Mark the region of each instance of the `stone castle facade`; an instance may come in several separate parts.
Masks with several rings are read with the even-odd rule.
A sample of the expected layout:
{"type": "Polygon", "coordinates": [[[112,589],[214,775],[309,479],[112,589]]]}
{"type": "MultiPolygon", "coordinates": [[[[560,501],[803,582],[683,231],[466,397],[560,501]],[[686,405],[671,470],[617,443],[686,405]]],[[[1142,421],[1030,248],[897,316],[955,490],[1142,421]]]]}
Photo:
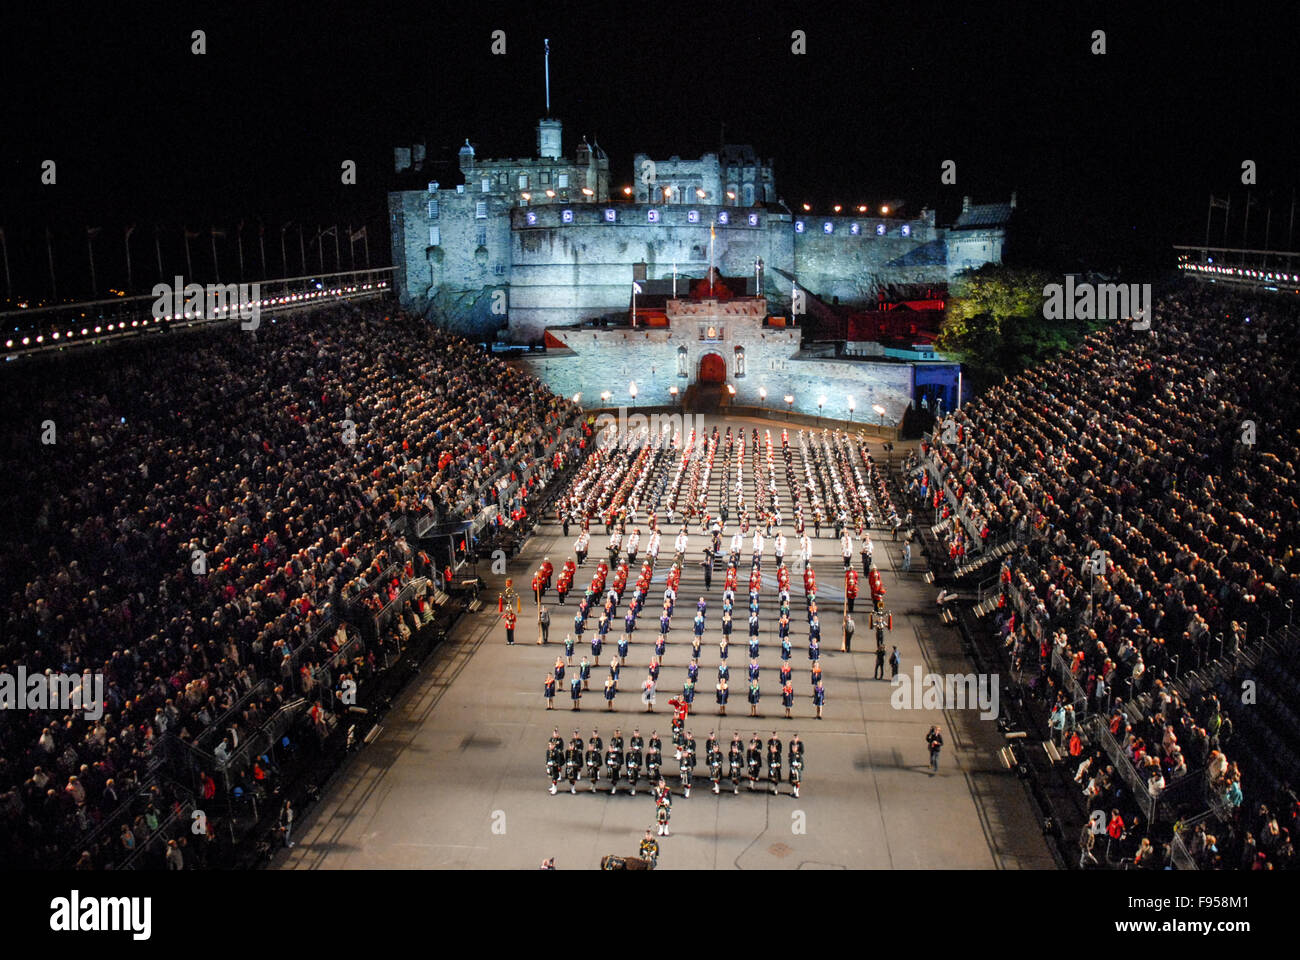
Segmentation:
{"type": "MultiPolygon", "coordinates": [[[[480,339],[506,338],[516,343],[537,343],[547,330],[628,311],[632,281],[706,276],[712,261],[722,275],[757,277],[771,310],[790,314],[798,290],[827,302],[867,306],[882,286],[896,284],[943,285],[959,271],[1001,261],[1006,225],[1016,202],[972,206],[967,197],[961,218],[950,227],[937,226],[933,210],[922,210],[912,218],[861,211],[825,216],[788,210],[777,195],[772,160],[758,157],[749,146],[727,145],[696,160],[635,155],[631,179],[617,184],[611,180],[609,159],[599,145],[582,139],[568,158],[563,153],[561,121],[548,118],[537,123],[537,157],[482,160],[467,140],[458,156],[463,183],[448,187],[431,180],[423,188],[390,192],[389,209],[397,291],[405,308],[433,316],[464,335],[480,339]]],[[[395,150],[398,173],[419,169],[423,148],[395,150]]]]}

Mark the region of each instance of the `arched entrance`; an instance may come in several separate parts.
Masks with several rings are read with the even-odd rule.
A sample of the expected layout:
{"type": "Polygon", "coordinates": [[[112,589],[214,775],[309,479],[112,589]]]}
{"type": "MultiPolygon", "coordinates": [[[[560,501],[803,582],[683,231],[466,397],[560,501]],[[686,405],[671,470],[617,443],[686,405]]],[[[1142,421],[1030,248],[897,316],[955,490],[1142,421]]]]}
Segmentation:
{"type": "Polygon", "coordinates": [[[725,382],[726,376],[726,364],[722,357],[715,353],[706,353],[700,359],[698,375],[698,382],[702,384],[721,384],[725,382]]]}
{"type": "Polygon", "coordinates": [[[720,354],[710,352],[702,355],[699,362],[696,382],[692,390],[694,409],[699,412],[717,412],[727,373],[726,362],[720,354]]]}

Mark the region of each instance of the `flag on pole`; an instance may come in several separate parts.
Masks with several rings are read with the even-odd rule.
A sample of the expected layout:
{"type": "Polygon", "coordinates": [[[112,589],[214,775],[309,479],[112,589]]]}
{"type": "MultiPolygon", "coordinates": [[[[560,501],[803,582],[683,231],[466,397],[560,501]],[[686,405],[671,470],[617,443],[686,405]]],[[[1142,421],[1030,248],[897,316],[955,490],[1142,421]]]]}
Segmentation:
{"type": "Polygon", "coordinates": [[[638,282],[634,281],[632,286],[634,293],[642,293],[643,289],[638,282]]]}
{"type": "Polygon", "coordinates": [[[190,231],[187,226],[184,230],[184,234],[187,239],[193,239],[197,238],[201,235],[199,231],[190,231]]]}
{"type": "Polygon", "coordinates": [[[1227,200],[1220,200],[1211,195],[1210,202],[1212,208],[1227,209],[1229,205],[1227,200]]]}
{"type": "Polygon", "coordinates": [[[93,227],[87,226],[86,230],[88,238],[93,238],[101,232],[102,228],[100,227],[93,227]]]}
{"type": "Polygon", "coordinates": [[[358,240],[366,238],[367,234],[366,226],[362,226],[359,230],[350,233],[350,240],[355,243],[358,240]]]}
{"type": "Polygon", "coordinates": [[[214,226],[210,228],[210,236],[217,238],[226,238],[227,232],[224,230],[219,229],[214,226]]]}

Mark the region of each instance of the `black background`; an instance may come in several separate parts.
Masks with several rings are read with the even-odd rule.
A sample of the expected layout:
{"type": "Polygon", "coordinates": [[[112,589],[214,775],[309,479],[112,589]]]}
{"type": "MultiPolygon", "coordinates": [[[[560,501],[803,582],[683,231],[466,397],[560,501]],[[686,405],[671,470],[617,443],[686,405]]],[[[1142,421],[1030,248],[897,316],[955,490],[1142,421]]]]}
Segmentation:
{"type": "MultiPolygon", "coordinates": [[[[610,154],[613,190],[631,182],[633,152],[694,157],[727,142],[747,142],[774,159],[777,190],[791,208],[907,200],[905,214],[936,206],[941,225],[957,217],[963,194],[988,203],[1018,192],[1022,251],[1053,266],[1146,269],[1172,263],[1170,244],[1203,240],[1208,194],[1234,195],[1229,246],[1242,243],[1242,160],[1259,164],[1249,241],[1262,246],[1266,208],[1272,203],[1271,247],[1284,248],[1297,168],[1296,18],[1293,10],[1236,5],[1210,10],[1171,4],[838,4],[820,11],[809,6],[574,4],[365,5],[330,1],[316,4],[83,4],[0,12],[0,225],[7,230],[17,289],[48,292],[43,229],[52,227],[66,287],[85,272],[85,226],[106,228],[100,287],[119,274],[122,225],[162,223],[169,231],[265,221],[268,247],[277,246],[279,222],[372,224],[371,255],[387,263],[385,192],[395,187],[392,147],[427,140],[434,179],[456,183],[455,150],[468,136],[484,157],[534,156],[536,120],[543,115],[542,39],[551,38],[552,112],[563,120],[566,154],[584,133],[610,154]],[[357,186],[340,185],[340,164],[347,158],[358,163],[357,186]],[[58,161],[57,187],[39,183],[44,158],[58,161]],[[490,55],[491,31],[506,31],[507,55],[490,55]],[[190,54],[193,29],[206,30],[207,55],[190,54]],[[940,185],[940,164],[957,162],[957,185],[940,185]],[[791,55],[793,29],[807,32],[807,55],[791,55]],[[1106,55],[1090,53],[1093,29],[1106,30],[1106,55]]],[[[1222,213],[1216,211],[1213,243],[1222,242],[1222,213]]]]}

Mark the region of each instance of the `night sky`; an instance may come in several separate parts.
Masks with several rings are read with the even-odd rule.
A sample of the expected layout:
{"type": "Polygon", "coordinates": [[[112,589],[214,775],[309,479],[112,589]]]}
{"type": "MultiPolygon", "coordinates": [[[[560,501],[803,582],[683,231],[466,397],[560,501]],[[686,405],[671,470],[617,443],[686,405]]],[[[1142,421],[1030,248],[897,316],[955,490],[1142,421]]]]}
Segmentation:
{"type": "MultiPolygon", "coordinates": [[[[359,4],[218,5],[210,9],[140,4],[73,5],[21,15],[11,3],[0,17],[5,90],[0,105],[0,225],[6,230],[16,293],[48,294],[43,230],[53,228],[62,286],[86,285],[85,226],[105,227],[100,286],[121,277],[121,226],[139,224],[143,280],[152,282],[152,224],[162,224],[172,262],[179,228],[267,223],[268,249],[283,222],[372,224],[371,251],[388,263],[384,193],[394,186],[392,147],[426,140],[436,179],[456,183],[455,150],[468,136],[486,157],[535,155],[535,121],[543,115],[542,38],[551,38],[552,112],[564,121],[566,154],[580,135],[594,136],[610,156],[614,189],[631,181],[633,152],[694,157],[727,142],[747,142],[775,160],[778,192],[791,207],[907,200],[906,213],[935,205],[942,225],[957,216],[963,194],[994,202],[1016,190],[1027,256],[1061,266],[1148,269],[1171,263],[1170,243],[1202,241],[1208,194],[1234,195],[1229,246],[1241,244],[1244,158],[1259,165],[1250,243],[1260,246],[1272,194],[1271,247],[1284,248],[1297,167],[1296,19],[1234,7],[1209,21],[1198,9],[1160,5],[1160,14],[1121,6],[906,4],[839,5],[846,13],[805,14],[798,5],[665,9],[655,5],[416,5],[399,11],[359,4]],[[339,184],[340,162],[357,161],[358,185],[339,184]],[[43,159],[58,162],[57,186],[39,183],[43,159]],[[808,54],[791,55],[791,30],[806,30],[808,54]],[[957,185],[940,185],[940,163],[957,161],[957,185]],[[490,33],[506,30],[507,55],[490,55],[490,33]],[[207,55],[190,54],[193,29],[207,31],[207,55]],[[1093,29],[1106,30],[1107,55],[1089,53],[1093,29]]],[[[1216,214],[1213,243],[1222,241],[1222,214],[1216,214]]]]}

